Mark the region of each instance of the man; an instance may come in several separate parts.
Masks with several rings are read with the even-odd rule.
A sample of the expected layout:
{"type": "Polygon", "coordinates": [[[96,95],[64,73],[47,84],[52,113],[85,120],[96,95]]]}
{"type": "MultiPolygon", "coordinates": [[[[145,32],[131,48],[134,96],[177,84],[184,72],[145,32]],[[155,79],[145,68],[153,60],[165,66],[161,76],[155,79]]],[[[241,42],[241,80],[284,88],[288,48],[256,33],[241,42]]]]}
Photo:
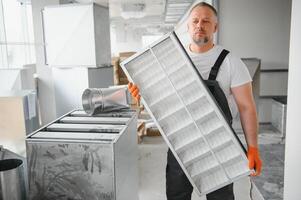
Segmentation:
{"type": "MultiPolygon", "coordinates": [[[[261,170],[261,162],[258,149],[257,137],[258,127],[257,117],[255,105],[252,94],[251,78],[247,69],[241,60],[222,48],[213,43],[213,35],[217,30],[217,13],[214,7],[206,3],[202,2],[197,4],[191,9],[188,20],[188,32],[191,38],[191,43],[186,49],[194,64],[204,80],[210,80],[217,81],[218,88],[223,93],[221,97],[225,96],[227,109],[232,111],[232,115],[237,113],[238,108],[243,129],[248,147],[248,152],[249,168],[254,170],[253,176],[259,175],[261,170]],[[212,66],[218,67],[214,72],[212,66]]],[[[168,152],[166,175],[166,192],[168,200],[190,200],[193,188],[171,152],[168,152]]],[[[233,189],[233,183],[207,195],[207,200],[234,200],[233,189]]],[[[136,85],[129,83],[129,88],[133,96],[139,101],[140,97],[139,90],[136,85]]],[[[232,117],[230,111],[230,116],[228,120],[231,124],[232,117]]],[[[218,102],[220,96],[214,95],[218,102]]],[[[210,89],[214,94],[217,91],[213,91],[210,89]]]]}

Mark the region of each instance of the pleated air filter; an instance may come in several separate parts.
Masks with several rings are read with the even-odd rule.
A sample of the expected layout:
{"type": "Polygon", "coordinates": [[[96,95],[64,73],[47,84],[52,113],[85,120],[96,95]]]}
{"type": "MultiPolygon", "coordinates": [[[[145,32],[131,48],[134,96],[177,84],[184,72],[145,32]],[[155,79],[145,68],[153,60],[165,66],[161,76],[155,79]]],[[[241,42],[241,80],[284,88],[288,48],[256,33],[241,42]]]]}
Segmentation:
{"type": "Polygon", "coordinates": [[[203,81],[197,73],[195,67],[183,48],[176,35],[172,32],[158,42],[142,52],[138,53],[121,63],[122,67],[126,74],[129,80],[138,85],[143,103],[155,122],[163,137],[191,183],[197,191],[199,195],[204,195],[220,188],[240,178],[250,174],[248,167],[248,161],[241,145],[235,136],[233,131],[203,81]]]}

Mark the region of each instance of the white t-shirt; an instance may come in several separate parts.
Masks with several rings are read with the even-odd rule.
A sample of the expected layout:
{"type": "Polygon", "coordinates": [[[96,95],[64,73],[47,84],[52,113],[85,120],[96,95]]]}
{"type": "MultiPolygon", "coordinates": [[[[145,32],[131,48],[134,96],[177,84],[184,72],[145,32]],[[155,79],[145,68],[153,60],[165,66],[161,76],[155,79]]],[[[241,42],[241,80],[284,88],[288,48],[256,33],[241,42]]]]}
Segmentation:
{"type": "MultiPolygon", "coordinates": [[[[220,68],[216,79],[226,96],[234,119],[238,112],[238,110],[232,94],[231,92],[231,88],[237,87],[252,81],[252,79],[246,66],[242,61],[242,60],[230,53],[226,57],[223,62],[220,68]]],[[[218,57],[224,48],[216,44],[212,49],[204,53],[196,53],[192,52],[188,47],[187,51],[194,64],[197,68],[204,80],[207,80],[209,76],[212,67],[216,61],[218,57]]]]}

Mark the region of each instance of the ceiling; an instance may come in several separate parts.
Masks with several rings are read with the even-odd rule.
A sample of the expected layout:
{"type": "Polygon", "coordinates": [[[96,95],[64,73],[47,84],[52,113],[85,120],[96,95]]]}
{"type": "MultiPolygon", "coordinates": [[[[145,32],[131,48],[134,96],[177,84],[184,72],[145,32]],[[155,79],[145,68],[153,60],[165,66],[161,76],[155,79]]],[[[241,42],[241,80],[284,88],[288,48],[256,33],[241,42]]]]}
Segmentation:
{"type": "Polygon", "coordinates": [[[133,0],[76,0],[77,2],[82,3],[89,3],[93,2],[97,4],[105,6],[109,6],[111,22],[111,26],[125,26],[129,29],[133,29],[148,34],[156,34],[165,33],[173,29],[173,28],[186,12],[194,1],[194,0],[133,0]]]}

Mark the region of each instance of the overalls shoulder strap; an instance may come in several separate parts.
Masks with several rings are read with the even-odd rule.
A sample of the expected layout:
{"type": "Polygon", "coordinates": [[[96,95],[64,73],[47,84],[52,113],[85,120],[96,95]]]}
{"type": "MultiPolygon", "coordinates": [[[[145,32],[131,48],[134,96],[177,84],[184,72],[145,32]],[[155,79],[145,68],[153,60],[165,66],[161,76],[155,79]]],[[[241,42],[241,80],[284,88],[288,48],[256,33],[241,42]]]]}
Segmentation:
{"type": "Polygon", "coordinates": [[[219,56],[214,65],[211,69],[208,80],[216,80],[217,75],[219,71],[220,67],[228,53],[229,53],[229,51],[225,49],[223,49],[219,56]]]}

